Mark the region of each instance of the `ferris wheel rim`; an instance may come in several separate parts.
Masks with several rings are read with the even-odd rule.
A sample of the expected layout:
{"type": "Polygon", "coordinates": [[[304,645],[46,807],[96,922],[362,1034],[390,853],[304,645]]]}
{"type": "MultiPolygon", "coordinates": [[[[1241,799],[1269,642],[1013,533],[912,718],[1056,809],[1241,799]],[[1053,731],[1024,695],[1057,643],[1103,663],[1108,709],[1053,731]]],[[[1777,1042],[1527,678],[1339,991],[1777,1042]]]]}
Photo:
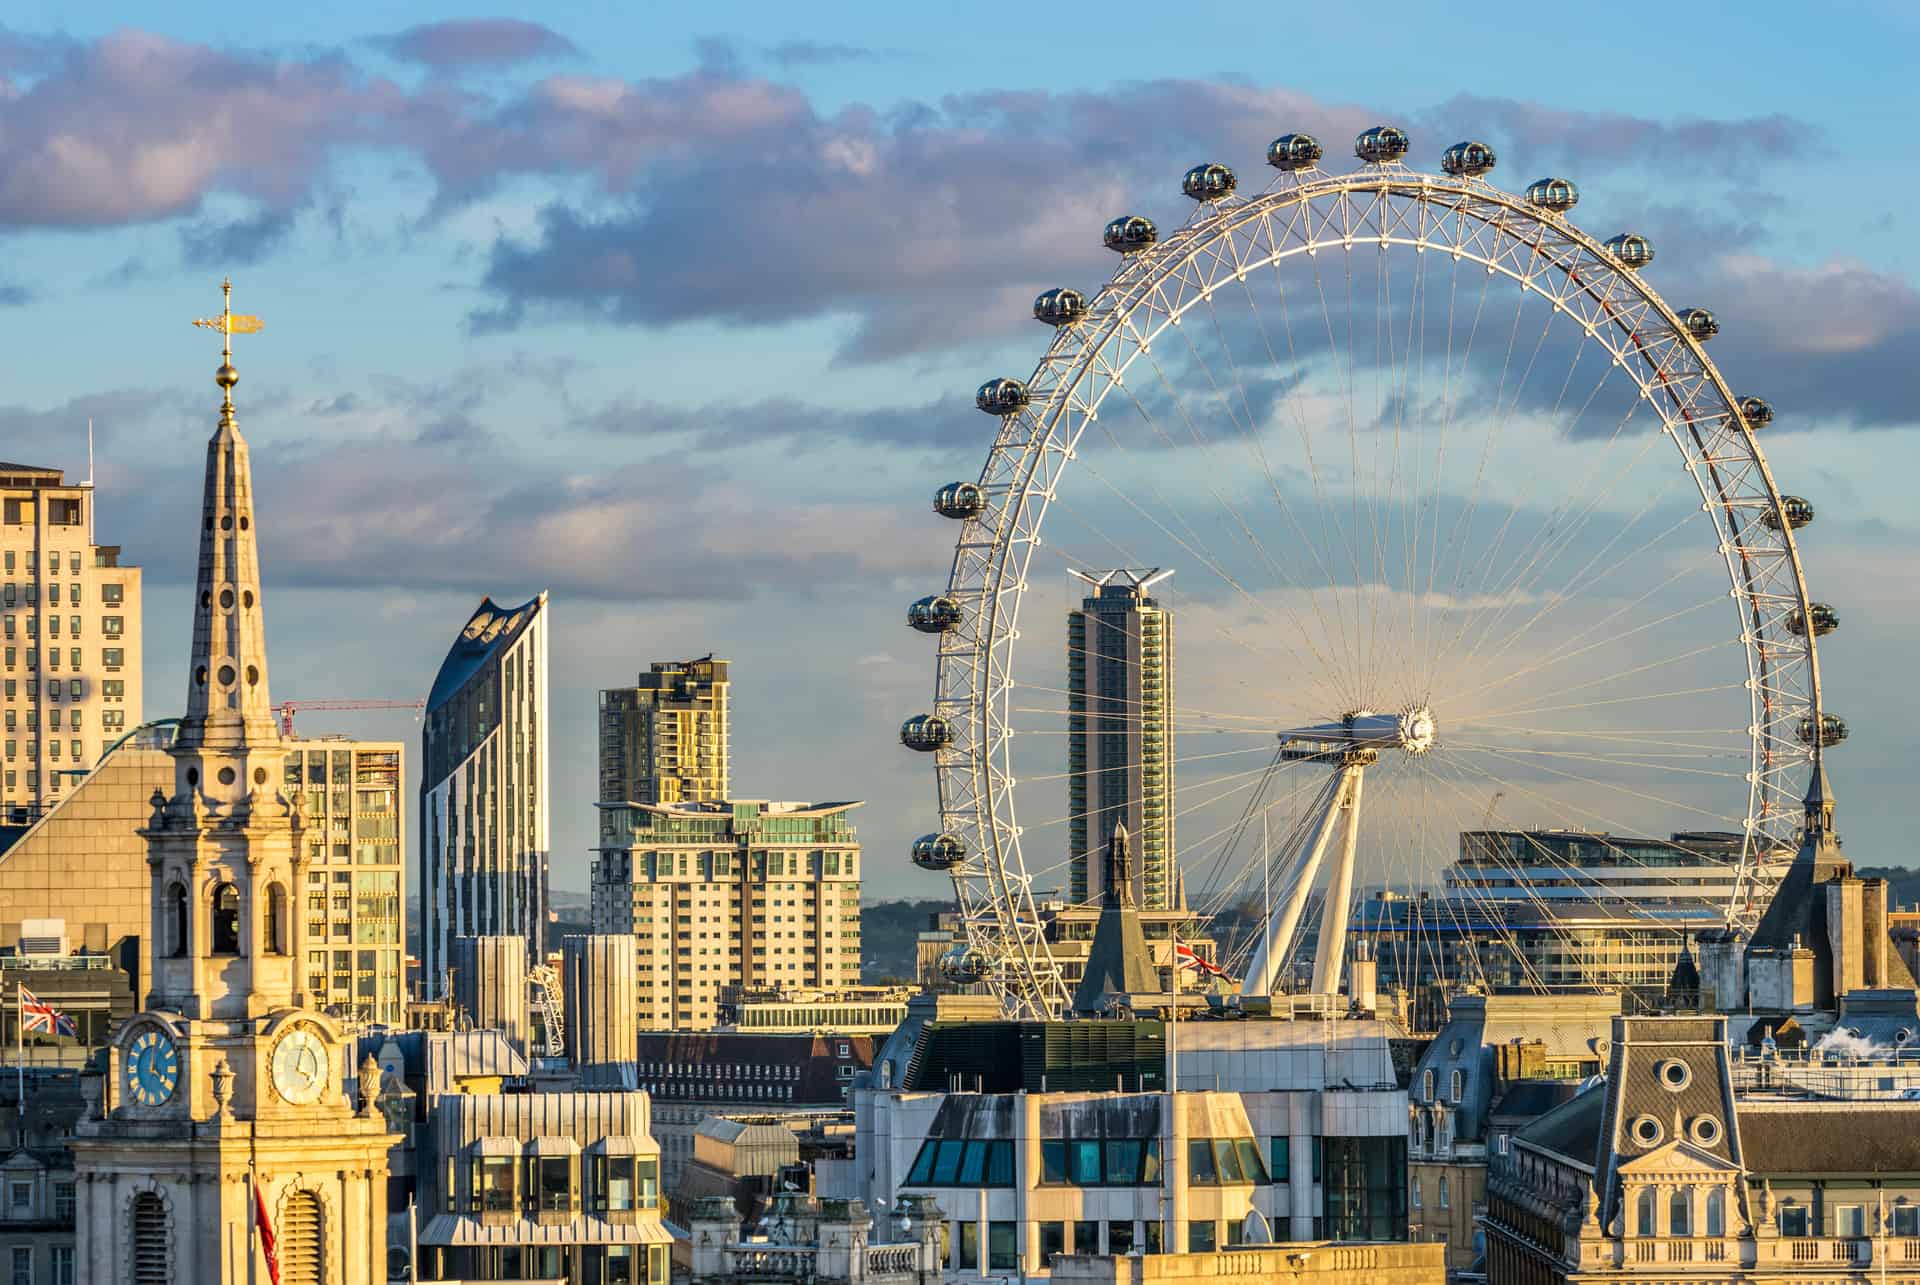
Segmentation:
{"type": "Polygon", "coordinates": [[[1817,771],[1825,750],[1819,734],[1801,755],[1779,730],[1806,716],[1819,729],[1823,711],[1814,631],[1767,652],[1766,621],[1813,609],[1798,544],[1769,464],[1731,386],[1671,305],[1634,269],[1619,263],[1606,245],[1564,217],[1475,177],[1422,173],[1395,162],[1337,175],[1316,170],[1280,174],[1263,194],[1209,201],[1169,236],[1126,256],[1112,277],[1087,301],[1084,320],[1058,328],[1025,388],[1048,391],[1004,417],[976,486],[988,497],[993,523],[969,516],[954,554],[945,595],[971,608],[970,627],[941,635],[934,709],[963,728],[965,743],[944,745],[936,756],[942,834],[974,835],[965,861],[951,869],[968,948],[991,958],[994,985],[1009,1011],[1037,1016],[1057,1010],[1067,991],[1040,938],[1037,908],[1020,840],[1006,711],[1015,686],[1013,648],[1031,560],[1060,476],[1075,457],[1080,437],[1130,366],[1161,333],[1227,283],[1300,254],[1370,245],[1446,253],[1505,276],[1522,290],[1561,304],[1578,297],[1606,315],[1570,318],[1609,349],[1680,450],[1716,529],[1748,665],[1750,761],[1742,875],[1751,878],[1771,784],[1801,762],[1817,771]],[[1370,195],[1419,209],[1442,208],[1459,221],[1420,219],[1397,235],[1384,221],[1374,234],[1311,235],[1296,242],[1272,236],[1268,255],[1234,259],[1230,272],[1210,277],[1178,307],[1152,307],[1181,272],[1233,243],[1234,233],[1286,211],[1313,211],[1313,203],[1370,195]],[[1706,389],[1717,410],[1681,404],[1672,372],[1610,308],[1615,292],[1629,296],[1662,327],[1651,342],[1692,362],[1687,377],[1706,389]],[[1751,550],[1737,545],[1729,523],[1736,508],[1752,508],[1755,491],[1781,520],[1767,532],[1786,574],[1756,573],[1751,550]],[[1708,458],[1704,477],[1679,434],[1690,434],[1704,457],[1717,423],[1744,449],[1743,460],[1708,458]],[[1437,239],[1435,232],[1471,219],[1491,249],[1437,239]],[[1558,297],[1538,284],[1550,269],[1568,288],[1558,297]],[[1784,669],[1799,673],[1800,687],[1779,689],[1775,677],[1784,669]],[[1108,353],[1130,333],[1134,349],[1116,363],[1108,353]],[[1787,706],[1767,719],[1762,710],[1777,689],[1787,706]],[[1500,260],[1525,247],[1529,271],[1500,260]],[[1541,256],[1551,234],[1570,255],[1541,256]],[[1786,748],[1777,765],[1761,763],[1769,746],[1786,748]],[[1098,391],[1082,398],[1078,390],[1091,376],[1098,391]],[[1725,476],[1729,464],[1744,470],[1731,487],[1725,476]],[[1763,579],[1790,591],[1763,594],[1763,579]]]}

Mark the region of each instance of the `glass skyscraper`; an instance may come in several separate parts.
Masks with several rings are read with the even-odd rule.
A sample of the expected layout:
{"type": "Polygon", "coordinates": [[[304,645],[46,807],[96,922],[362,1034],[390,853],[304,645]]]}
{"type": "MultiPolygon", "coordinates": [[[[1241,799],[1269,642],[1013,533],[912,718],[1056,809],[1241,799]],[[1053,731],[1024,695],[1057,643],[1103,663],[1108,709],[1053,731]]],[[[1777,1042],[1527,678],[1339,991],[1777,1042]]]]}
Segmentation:
{"type": "Polygon", "coordinates": [[[421,966],[425,989],[432,998],[444,995],[453,938],[466,935],[526,937],[530,964],[545,963],[548,913],[549,804],[547,595],[514,607],[502,607],[485,598],[461,631],[435,679],[425,712],[420,809],[421,966]]]}
{"type": "Polygon", "coordinates": [[[1103,892],[1100,854],[1116,823],[1123,823],[1135,844],[1135,904],[1148,911],[1178,908],[1179,892],[1174,845],[1171,615],[1147,591],[1173,573],[1169,569],[1073,572],[1093,590],[1068,617],[1068,772],[1072,901],[1097,901],[1103,892]]]}

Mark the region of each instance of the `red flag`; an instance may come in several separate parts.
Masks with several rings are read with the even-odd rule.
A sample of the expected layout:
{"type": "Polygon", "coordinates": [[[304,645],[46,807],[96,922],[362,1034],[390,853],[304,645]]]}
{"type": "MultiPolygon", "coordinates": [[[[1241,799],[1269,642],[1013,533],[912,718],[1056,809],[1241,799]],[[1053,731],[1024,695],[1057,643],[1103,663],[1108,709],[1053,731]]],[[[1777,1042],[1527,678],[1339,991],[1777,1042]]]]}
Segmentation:
{"type": "Polygon", "coordinates": [[[266,1261],[272,1285],[281,1285],[275,1237],[262,1192],[256,1181],[254,1185],[255,1206],[255,1221],[266,1261]]]}

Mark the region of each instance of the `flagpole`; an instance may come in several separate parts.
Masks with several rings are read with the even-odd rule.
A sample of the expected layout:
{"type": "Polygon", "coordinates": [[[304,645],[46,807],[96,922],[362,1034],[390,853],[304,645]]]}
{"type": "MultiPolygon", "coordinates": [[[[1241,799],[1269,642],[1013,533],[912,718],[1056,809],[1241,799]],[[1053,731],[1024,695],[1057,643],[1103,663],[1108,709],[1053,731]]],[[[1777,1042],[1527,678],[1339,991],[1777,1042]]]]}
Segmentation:
{"type": "Polygon", "coordinates": [[[17,1041],[16,1056],[17,1088],[17,1113],[21,1126],[18,1144],[24,1146],[24,982],[16,982],[16,1037],[17,1041]]]}

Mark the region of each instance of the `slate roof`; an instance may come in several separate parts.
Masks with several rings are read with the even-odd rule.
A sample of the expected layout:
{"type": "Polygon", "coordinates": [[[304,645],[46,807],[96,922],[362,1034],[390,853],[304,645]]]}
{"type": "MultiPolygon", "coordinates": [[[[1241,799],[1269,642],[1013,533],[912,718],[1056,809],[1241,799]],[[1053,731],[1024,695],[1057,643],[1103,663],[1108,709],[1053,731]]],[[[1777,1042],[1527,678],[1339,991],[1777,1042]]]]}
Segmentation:
{"type": "Polygon", "coordinates": [[[1518,1132],[1516,1137],[1591,1169],[1596,1158],[1607,1095],[1605,1084],[1598,1084],[1545,1114],[1518,1132]]]}
{"type": "Polygon", "coordinates": [[[1920,1103],[1904,1101],[1816,1105],[1805,1103],[1743,1103],[1739,1112],[1739,1127],[1746,1165],[1755,1175],[1800,1174],[1920,1174],[1920,1103]]]}

